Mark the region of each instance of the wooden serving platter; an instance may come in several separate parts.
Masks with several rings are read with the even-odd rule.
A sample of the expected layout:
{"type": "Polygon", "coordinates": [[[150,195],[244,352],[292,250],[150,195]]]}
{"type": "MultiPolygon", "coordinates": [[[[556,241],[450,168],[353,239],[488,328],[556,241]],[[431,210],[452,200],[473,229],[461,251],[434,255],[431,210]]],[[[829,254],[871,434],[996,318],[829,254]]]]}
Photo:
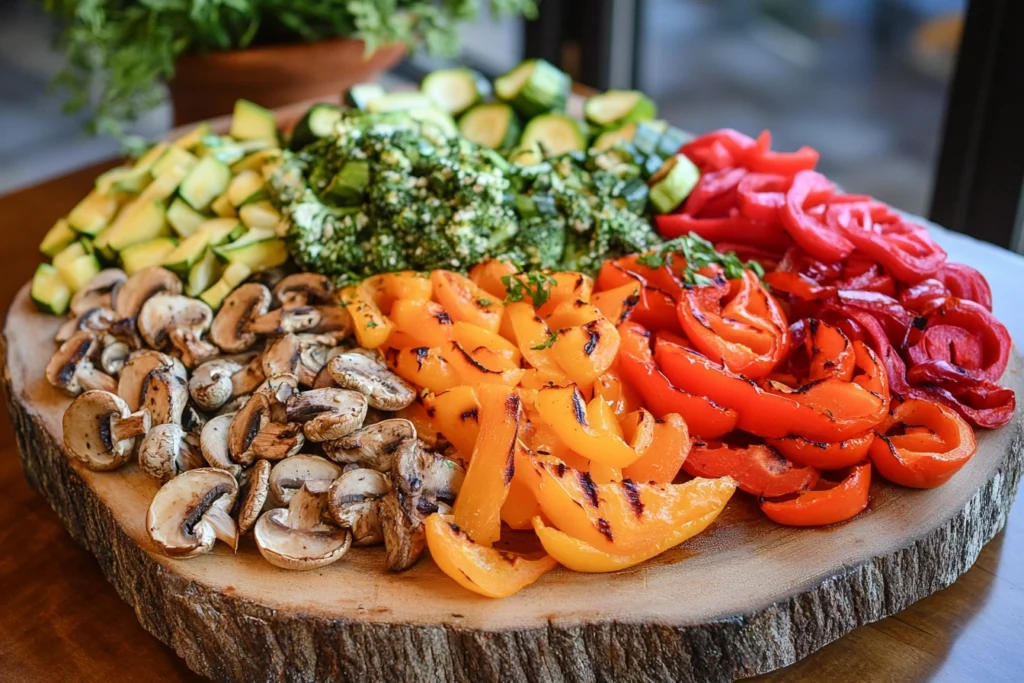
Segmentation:
{"type": "MultiPolygon", "coordinates": [[[[261,681],[397,680],[402,681],[662,681],[729,681],[786,666],[861,625],[886,617],[953,582],[974,563],[982,546],[1003,527],[1021,476],[1024,419],[1020,414],[1004,429],[979,434],[979,453],[944,488],[917,492],[874,481],[869,511],[836,528],[801,530],[778,527],[761,516],[752,498],[739,493],[707,532],[639,567],[613,574],[588,575],[557,569],[514,597],[497,601],[470,594],[441,573],[427,556],[406,573],[384,571],[381,548],[353,549],[341,561],[321,570],[291,573],[266,564],[248,536],[235,556],[220,543],[211,554],[190,560],[172,560],[158,553],[144,531],[145,512],[158,485],[132,464],[112,473],[90,472],[68,458],[62,447],[61,417],[70,400],[46,384],[42,371],[54,347],[51,338],[60,321],[35,311],[25,285],[10,307],[3,335],[5,393],[27,479],[53,506],[74,539],[95,555],[105,575],[148,631],[175,649],[191,668],[216,680],[261,681]]],[[[1004,380],[1017,391],[1024,390],[1024,363],[1015,357],[1004,380]]]]}

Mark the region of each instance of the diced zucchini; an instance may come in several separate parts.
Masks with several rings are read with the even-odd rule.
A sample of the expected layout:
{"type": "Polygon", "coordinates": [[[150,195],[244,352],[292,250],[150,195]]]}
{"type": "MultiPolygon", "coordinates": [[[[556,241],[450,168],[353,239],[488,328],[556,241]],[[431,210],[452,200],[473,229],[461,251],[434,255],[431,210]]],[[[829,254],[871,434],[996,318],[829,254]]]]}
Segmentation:
{"type": "Polygon", "coordinates": [[[224,270],[220,278],[214,284],[199,295],[200,299],[215,310],[219,309],[224,299],[250,276],[253,270],[243,262],[235,262],[229,264],[224,270]]]}
{"type": "Polygon", "coordinates": [[[621,127],[601,133],[596,139],[592,145],[592,149],[601,150],[610,149],[620,142],[632,142],[637,130],[637,123],[629,123],[621,127]]]}
{"type": "Polygon", "coordinates": [[[421,91],[431,99],[435,105],[453,116],[458,116],[491,95],[492,90],[490,82],[478,71],[464,67],[432,71],[421,82],[421,91]]]}
{"type": "Polygon", "coordinates": [[[203,256],[209,246],[218,245],[237,238],[243,234],[244,228],[236,219],[214,219],[204,222],[194,234],[184,240],[174,249],[165,255],[160,264],[182,276],[203,256]]]}
{"type": "Polygon", "coordinates": [[[665,158],[678,154],[681,147],[692,139],[693,136],[675,127],[669,126],[663,133],[658,142],[658,145],[655,151],[661,156],[665,158]]]}
{"type": "Polygon", "coordinates": [[[237,174],[247,170],[251,170],[260,172],[265,165],[279,158],[281,153],[279,148],[267,148],[249,154],[240,160],[232,164],[231,169],[233,174],[237,174]]]}
{"type": "Polygon", "coordinates": [[[252,154],[269,149],[278,149],[276,140],[270,140],[260,139],[236,142],[228,138],[221,138],[225,143],[205,150],[203,157],[211,157],[226,164],[233,165],[240,162],[252,154]]]}
{"type": "Polygon", "coordinates": [[[40,251],[45,255],[51,258],[64,249],[78,238],[78,233],[72,230],[65,218],[60,218],[55,223],[48,231],[40,244],[40,251]]]}
{"type": "Polygon", "coordinates": [[[191,151],[198,147],[203,136],[210,134],[211,130],[209,123],[204,121],[196,126],[190,131],[173,142],[174,146],[191,151]]]}
{"type": "Polygon", "coordinates": [[[350,87],[345,96],[345,103],[350,106],[360,110],[367,110],[370,102],[386,94],[385,90],[379,83],[361,83],[350,87]]]}
{"type": "Polygon", "coordinates": [[[587,147],[586,137],[578,121],[564,114],[555,113],[538,116],[529,122],[523,132],[522,141],[523,146],[536,144],[540,145],[545,155],[554,156],[573,151],[584,151],[587,147]]]}
{"type": "Polygon", "coordinates": [[[199,160],[195,155],[185,149],[175,146],[171,146],[165,153],[153,166],[151,170],[153,177],[158,177],[170,172],[177,167],[189,171],[196,166],[199,160]]]}
{"type": "Polygon", "coordinates": [[[169,147],[168,143],[164,142],[159,142],[154,145],[137,160],[134,165],[135,169],[145,172],[150,170],[153,166],[163,155],[169,147]]]}
{"type": "Polygon", "coordinates": [[[53,266],[69,289],[74,292],[81,288],[100,271],[100,264],[88,243],[80,241],[71,244],[64,250],[55,256],[53,260],[53,266]]]}
{"type": "Polygon", "coordinates": [[[141,170],[133,166],[118,166],[103,173],[95,180],[95,187],[98,192],[108,195],[118,193],[136,194],[142,191],[151,180],[151,176],[148,170],[141,170]]]}
{"type": "MultiPolygon", "coordinates": [[[[639,151],[645,155],[657,154],[658,142],[668,126],[667,122],[658,120],[644,122],[638,123],[632,141],[639,151]]],[[[672,154],[677,153],[674,150],[672,154]]]]}
{"type": "Polygon", "coordinates": [[[696,166],[685,156],[681,154],[676,154],[666,160],[658,172],[651,176],[648,182],[650,189],[649,199],[657,212],[663,214],[671,212],[680,206],[693,189],[699,180],[700,173],[696,166]]]}
{"type": "Polygon", "coordinates": [[[610,90],[606,92],[590,97],[584,107],[585,116],[588,121],[602,128],[619,127],[628,123],[650,120],[655,117],[657,109],[653,101],[640,91],[632,90],[610,90]]]}
{"type": "Polygon", "coordinates": [[[132,245],[148,241],[169,234],[166,219],[166,214],[162,201],[146,201],[141,198],[124,208],[109,230],[103,233],[102,247],[107,247],[117,253],[132,245]]]}
{"type": "Polygon", "coordinates": [[[367,106],[367,111],[374,113],[383,113],[432,107],[433,103],[429,97],[422,93],[409,91],[386,94],[371,100],[367,106]]]}
{"type": "Polygon", "coordinates": [[[36,306],[42,311],[54,315],[63,316],[67,311],[72,294],[71,290],[54,267],[49,264],[39,264],[33,276],[31,288],[31,297],[36,306]]]}
{"type": "Polygon", "coordinates": [[[175,198],[171,203],[166,213],[167,220],[171,227],[178,236],[182,238],[186,238],[195,233],[201,224],[208,218],[193,209],[181,198],[175,198]]]}
{"type": "Polygon", "coordinates": [[[521,130],[521,126],[518,117],[512,107],[506,103],[491,103],[477,105],[465,113],[459,121],[459,129],[463,136],[472,141],[483,146],[499,150],[505,150],[510,149],[518,143],[521,130]]]}
{"type": "Polygon", "coordinates": [[[228,199],[233,206],[237,208],[249,203],[267,198],[266,185],[261,174],[252,170],[242,172],[234,177],[228,186],[227,193],[228,199]]]}
{"type": "Polygon", "coordinates": [[[175,166],[153,180],[137,197],[135,201],[141,203],[158,201],[163,202],[173,195],[190,171],[182,167],[175,166]]]}
{"type": "Polygon", "coordinates": [[[131,275],[149,266],[159,265],[167,255],[177,247],[177,243],[172,237],[160,237],[125,248],[120,254],[122,266],[126,274],[131,275]]]}
{"type": "Polygon", "coordinates": [[[536,194],[532,195],[515,195],[514,202],[518,215],[523,219],[527,219],[539,216],[556,216],[558,212],[553,195],[547,194],[536,194]]]}
{"type": "Polygon", "coordinates": [[[641,170],[642,175],[648,179],[656,174],[660,169],[664,163],[664,159],[660,156],[656,154],[652,154],[644,160],[641,170]]]}
{"type": "Polygon", "coordinates": [[[526,119],[551,111],[562,110],[565,106],[571,87],[571,78],[567,74],[545,60],[527,60],[495,81],[495,91],[498,98],[509,103],[526,119]]]}
{"type": "Polygon", "coordinates": [[[224,163],[219,161],[212,157],[205,157],[191,170],[181,183],[178,190],[181,197],[191,206],[198,211],[205,211],[214,200],[226,190],[231,178],[231,169],[224,163]]]}
{"type": "Polygon", "coordinates": [[[116,265],[118,254],[109,245],[109,236],[113,226],[106,229],[96,236],[93,242],[93,247],[94,251],[103,263],[110,265],[116,265]]]}
{"type": "Polygon", "coordinates": [[[184,292],[189,296],[196,297],[209,288],[219,279],[222,269],[220,261],[215,254],[212,249],[207,248],[200,259],[189,269],[184,292]]]}
{"type": "Polygon", "coordinates": [[[78,258],[87,255],[91,253],[86,242],[81,240],[76,240],[70,244],[53,257],[53,266],[59,270],[78,258]]]}
{"type": "Polygon", "coordinates": [[[212,202],[210,208],[216,216],[224,218],[237,217],[238,213],[234,206],[231,203],[226,190],[225,192],[212,202]]]}
{"type": "Polygon", "coordinates": [[[341,108],[336,105],[324,103],[313,104],[293,129],[289,147],[293,150],[299,150],[317,140],[332,135],[335,126],[340,119],[342,112],[341,108]]]}
{"type": "Polygon", "coordinates": [[[436,128],[439,132],[446,136],[457,136],[459,132],[458,128],[453,118],[447,113],[432,105],[431,106],[411,109],[404,113],[410,118],[420,124],[421,130],[432,128],[436,128]]]}
{"type": "Polygon", "coordinates": [[[276,228],[281,220],[281,215],[269,201],[264,200],[247,204],[239,210],[239,216],[241,220],[247,227],[257,229],[267,229],[276,232],[276,228]]]}
{"type": "Polygon", "coordinates": [[[230,135],[237,140],[277,140],[277,127],[276,118],[272,111],[244,99],[238,99],[235,104],[230,131],[230,135]]]}
{"type": "Polygon", "coordinates": [[[71,210],[67,217],[68,223],[72,229],[81,234],[94,236],[104,229],[114,217],[117,212],[119,204],[115,196],[104,194],[94,189],[71,210]]]}
{"type": "Polygon", "coordinates": [[[364,199],[366,189],[370,181],[369,162],[362,160],[348,160],[342,167],[324,190],[324,198],[337,206],[352,206],[361,204],[364,199]]]}
{"type": "Polygon", "coordinates": [[[642,214],[646,207],[649,196],[649,188],[646,182],[640,178],[633,178],[625,183],[623,187],[618,191],[618,195],[624,199],[629,210],[637,214],[642,214]]]}
{"type": "Polygon", "coordinates": [[[245,265],[252,271],[260,271],[278,266],[287,261],[288,257],[287,249],[283,241],[278,238],[274,229],[254,228],[237,240],[228,244],[214,247],[215,253],[222,259],[231,263],[241,263],[245,265]]]}

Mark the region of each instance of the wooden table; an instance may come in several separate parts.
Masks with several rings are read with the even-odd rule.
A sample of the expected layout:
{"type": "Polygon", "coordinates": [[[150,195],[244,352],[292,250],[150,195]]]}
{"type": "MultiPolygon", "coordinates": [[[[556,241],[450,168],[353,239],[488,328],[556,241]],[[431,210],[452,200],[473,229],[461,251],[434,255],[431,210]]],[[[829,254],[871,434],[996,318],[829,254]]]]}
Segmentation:
{"type": "MultiPolygon", "coordinates": [[[[21,473],[10,423],[5,417],[0,428],[0,682],[46,682],[200,681],[170,649],[142,629],[131,609],[105,581],[91,555],[74,544],[44,500],[29,488],[21,473]]],[[[938,681],[992,683],[1024,680],[1024,501],[1017,499],[1005,531],[984,549],[976,565],[952,586],[896,616],[859,629],[788,669],[756,680],[773,682],[938,681]]],[[[96,174],[112,163],[86,169],[0,198],[0,301],[9,302],[19,287],[29,279],[39,259],[36,248],[46,227],[65,213],[88,191],[96,174]]]]}

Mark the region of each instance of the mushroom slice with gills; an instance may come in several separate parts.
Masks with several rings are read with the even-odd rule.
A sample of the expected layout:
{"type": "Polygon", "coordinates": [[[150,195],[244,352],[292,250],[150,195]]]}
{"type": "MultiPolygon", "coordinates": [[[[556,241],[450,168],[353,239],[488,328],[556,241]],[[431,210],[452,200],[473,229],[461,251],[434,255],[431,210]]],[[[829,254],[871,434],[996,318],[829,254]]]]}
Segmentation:
{"type": "Polygon", "coordinates": [[[263,335],[281,335],[293,333],[329,334],[338,340],[347,336],[352,332],[352,317],[345,308],[331,304],[322,306],[299,306],[291,308],[279,308],[263,315],[253,321],[248,328],[250,332],[263,335]]]}
{"type": "Polygon", "coordinates": [[[353,546],[368,546],[383,543],[383,537],[380,518],[381,499],[390,491],[390,484],[386,475],[372,469],[360,468],[345,472],[332,484],[328,493],[328,506],[331,516],[338,525],[351,530],[353,537],[353,546]]]}
{"type": "Polygon", "coordinates": [[[140,443],[138,457],[140,469],[150,476],[164,482],[184,472],[201,467],[205,464],[199,449],[192,445],[187,438],[187,433],[178,424],[162,424],[152,427],[140,443]]]}
{"type": "Polygon", "coordinates": [[[279,460],[294,455],[300,451],[305,442],[302,426],[296,423],[273,421],[273,410],[279,405],[269,392],[259,391],[251,396],[244,406],[234,415],[228,429],[228,442],[230,459],[236,463],[247,466],[257,459],[279,460]]]}
{"type": "Polygon", "coordinates": [[[106,333],[111,330],[116,320],[114,312],[110,308],[100,307],[95,307],[71,318],[61,325],[54,337],[54,341],[59,344],[65,342],[76,332],[83,331],[95,332],[95,336],[101,337],[106,333]]]}
{"type": "Polygon", "coordinates": [[[188,382],[189,393],[197,406],[205,411],[217,411],[235,395],[232,379],[234,375],[243,369],[242,365],[234,361],[220,358],[201,363],[193,372],[188,382]]]}
{"type": "Polygon", "coordinates": [[[304,484],[291,499],[287,508],[272,509],[262,514],[255,525],[254,534],[258,548],[266,560],[277,567],[294,570],[308,570],[323,567],[341,558],[351,545],[353,535],[347,530],[322,520],[326,495],[304,484]]]}
{"type": "Polygon", "coordinates": [[[157,492],[150,505],[147,515],[147,529],[151,540],[170,556],[180,558],[193,557],[210,551],[218,538],[237,551],[238,529],[230,514],[238,494],[238,483],[228,472],[213,468],[198,468],[187,471],[165,483],[157,492]]]}
{"type": "Polygon", "coordinates": [[[171,356],[161,352],[147,349],[134,352],[130,354],[119,376],[117,390],[118,395],[128,403],[129,407],[136,411],[142,403],[144,385],[150,372],[160,368],[169,368],[177,375],[184,379],[186,374],[184,367],[171,356]]]}
{"type": "Polygon", "coordinates": [[[306,390],[289,396],[285,404],[287,421],[302,424],[306,438],[315,442],[323,442],[340,438],[358,429],[365,417],[367,409],[367,399],[359,392],[345,389],[331,388],[306,390]]]}
{"type": "Polygon", "coordinates": [[[268,460],[257,460],[247,474],[247,481],[244,487],[238,514],[239,535],[244,535],[256,522],[265,505],[269,492],[269,478],[272,467],[268,460]]]}
{"type": "Polygon", "coordinates": [[[80,317],[89,311],[98,308],[111,309],[111,317],[113,318],[115,292],[128,278],[123,270],[116,268],[109,268],[100,271],[87,282],[82,288],[75,292],[70,302],[70,311],[73,316],[80,317]]]}
{"type": "Polygon", "coordinates": [[[305,485],[309,485],[316,489],[325,491],[342,473],[342,467],[320,456],[303,454],[290,457],[274,464],[269,477],[269,484],[274,503],[287,505],[295,492],[305,485]]]}
{"type": "Polygon", "coordinates": [[[213,313],[209,306],[201,300],[181,295],[158,294],[148,299],[144,304],[137,318],[137,327],[145,342],[151,347],[158,350],[175,349],[186,367],[192,367],[219,354],[218,347],[201,339],[212,323],[213,313]]]}
{"type": "Polygon", "coordinates": [[[229,428],[235,413],[230,413],[212,418],[202,428],[199,441],[201,454],[209,466],[229,471],[237,480],[241,477],[242,467],[231,460],[229,451],[228,440],[229,428]]]}
{"type": "Polygon", "coordinates": [[[163,366],[150,371],[143,381],[141,393],[141,406],[146,408],[151,414],[154,425],[171,423],[181,425],[183,415],[187,406],[189,397],[186,380],[171,366],[163,366]]]}
{"type": "Polygon", "coordinates": [[[175,295],[182,294],[182,284],[179,278],[170,271],[158,266],[153,266],[138,271],[121,284],[114,302],[114,310],[119,320],[134,320],[138,316],[147,300],[154,296],[162,294],[175,295]]]}
{"type": "Polygon", "coordinates": [[[410,405],[416,396],[415,389],[408,383],[390,370],[379,352],[358,349],[337,355],[328,364],[329,371],[337,384],[342,387],[356,390],[364,394],[372,407],[389,411],[397,411],[410,405]]]}
{"type": "Polygon", "coordinates": [[[324,450],[327,456],[336,462],[344,464],[354,463],[359,466],[387,473],[392,467],[394,454],[401,444],[407,440],[416,440],[416,431],[412,421],[400,418],[389,418],[363,427],[336,440],[324,442],[324,450]]]}
{"type": "Polygon", "coordinates": [[[257,283],[246,283],[234,290],[224,301],[213,321],[210,331],[210,339],[225,352],[234,353],[244,351],[255,345],[259,338],[257,334],[249,329],[253,321],[266,314],[270,307],[272,298],[270,290],[264,285],[257,283]]]}
{"type": "Polygon", "coordinates": [[[78,331],[58,348],[49,361],[45,370],[45,376],[50,384],[72,396],[76,396],[86,390],[100,390],[115,393],[117,389],[117,383],[115,379],[94,366],[94,361],[99,359],[103,344],[93,333],[86,331],[78,331]]]}
{"type": "Polygon", "coordinates": [[[136,438],[146,433],[150,428],[150,415],[145,410],[132,413],[126,403],[113,393],[93,390],[84,392],[74,400],[64,413],[62,425],[65,445],[72,456],[92,470],[101,471],[113,470],[121,466],[131,458],[136,438]]]}
{"type": "Polygon", "coordinates": [[[104,346],[100,356],[100,365],[104,372],[114,377],[119,377],[131,353],[131,350],[128,344],[111,336],[107,336],[104,340],[104,346]]]}
{"type": "Polygon", "coordinates": [[[325,304],[332,303],[335,289],[330,277],[317,273],[303,272],[289,275],[280,280],[273,290],[274,296],[282,308],[289,309],[314,304],[325,304]]]}
{"type": "Polygon", "coordinates": [[[283,373],[295,374],[301,385],[308,387],[312,385],[317,375],[331,357],[331,352],[337,341],[328,335],[287,334],[271,343],[262,356],[263,372],[267,376],[283,373]]]}
{"type": "Polygon", "coordinates": [[[198,448],[198,438],[208,419],[206,415],[199,411],[189,400],[186,405],[181,417],[180,425],[186,433],[190,436],[198,448]]]}

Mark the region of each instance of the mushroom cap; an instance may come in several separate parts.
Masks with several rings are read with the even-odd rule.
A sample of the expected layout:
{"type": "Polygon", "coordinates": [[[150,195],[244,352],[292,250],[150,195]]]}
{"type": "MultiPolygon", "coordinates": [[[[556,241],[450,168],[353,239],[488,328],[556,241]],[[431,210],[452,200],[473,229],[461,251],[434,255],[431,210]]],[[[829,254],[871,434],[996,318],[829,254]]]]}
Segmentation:
{"type": "Polygon", "coordinates": [[[106,471],[118,468],[130,459],[135,442],[134,438],[113,442],[111,432],[111,417],[126,418],[130,413],[127,404],[113,393],[102,391],[86,391],[76,398],[64,413],[63,420],[64,443],[71,455],[93,470],[106,471]]]}
{"type": "Polygon", "coordinates": [[[124,342],[111,338],[106,340],[100,358],[100,365],[104,372],[114,377],[119,377],[131,353],[130,347],[124,342]]]}
{"type": "MultiPolygon", "coordinates": [[[[82,311],[63,323],[54,336],[55,342],[62,343],[71,337],[77,331],[84,330],[96,333],[105,333],[112,329],[116,321],[116,316],[110,308],[99,306],[82,311]]],[[[98,337],[103,335],[97,334],[98,337]]]]}
{"type": "Polygon", "coordinates": [[[84,287],[76,291],[70,302],[70,311],[75,316],[83,316],[87,311],[97,308],[114,309],[114,292],[129,278],[123,270],[116,268],[109,268],[100,271],[87,282],[84,287]]]}
{"type": "Polygon", "coordinates": [[[391,471],[394,453],[405,440],[416,440],[416,429],[412,422],[401,418],[390,418],[365,426],[338,439],[324,443],[324,450],[328,457],[339,463],[353,463],[382,472],[391,471]]]}
{"type": "Polygon", "coordinates": [[[255,524],[263,509],[269,494],[269,480],[271,469],[270,461],[261,459],[256,461],[248,473],[248,477],[238,515],[239,534],[244,535],[255,524]]]}
{"type": "Polygon", "coordinates": [[[158,491],[151,502],[147,515],[147,528],[151,539],[170,556],[182,558],[192,557],[210,551],[219,535],[224,536],[224,526],[233,526],[229,513],[233,506],[238,493],[238,483],[228,472],[213,468],[197,468],[185,472],[165,483],[158,491]]]}
{"type": "Polygon", "coordinates": [[[173,333],[191,333],[197,338],[208,330],[213,320],[213,313],[209,306],[202,300],[176,294],[156,294],[145,301],[137,317],[137,327],[145,342],[154,349],[164,349],[173,343],[173,333]]]}
{"type": "Polygon", "coordinates": [[[308,570],[323,567],[341,558],[351,545],[352,536],[349,530],[321,521],[324,504],[324,496],[315,494],[304,486],[293,498],[288,508],[280,508],[267,511],[258,520],[254,529],[255,540],[261,553],[268,562],[280,568],[294,570],[308,570]]]}
{"type": "Polygon", "coordinates": [[[138,457],[140,469],[150,476],[162,481],[167,481],[183,472],[200,467],[204,464],[201,454],[186,438],[187,434],[178,424],[169,423],[153,426],[140,443],[138,457]]]}
{"type": "Polygon", "coordinates": [[[378,352],[355,349],[335,356],[328,364],[328,371],[340,387],[356,390],[366,395],[369,405],[378,409],[390,411],[397,411],[410,405],[416,396],[415,388],[390,370],[378,352]]]}
{"type": "Polygon", "coordinates": [[[278,374],[287,373],[294,374],[303,386],[312,386],[318,372],[326,365],[332,354],[332,350],[336,343],[331,337],[323,335],[288,333],[273,341],[263,354],[262,361],[264,374],[269,377],[278,374]]]}
{"type": "Polygon", "coordinates": [[[45,370],[45,376],[51,385],[73,395],[77,395],[84,390],[101,388],[113,392],[117,383],[109,376],[94,368],[93,361],[98,359],[102,349],[101,341],[90,331],[78,331],[60,346],[50,359],[45,370]]]}
{"type": "Polygon", "coordinates": [[[367,400],[360,392],[337,388],[324,388],[310,390],[290,395],[285,402],[287,421],[304,424],[303,428],[306,438],[315,442],[322,442],[339,438],[357,429],[363,422],[367,409],[367,400]]]}
{"type": "Polygon", "coordinates": [[[231,353],[243,351],[252,347],[258,341],[258,336],[248,330],[248,326],[254,319],[267,313],[271,304],[271,291],[265,286],[258,283],[246,283],[237,288],[225,299],[210,328],[210,339],[224,351],[231,353]]]}
{"type": "Polygon", "coordinates": [[[331,516],[338,525],[350,529],[353,535],[353,544],[359,546],[374,545],[383,541],[383,535],[379,513],[381,499],[390,491],[390,483],[387,476],[377,471],[363,468],[357,468],[343,473],[331,486],[328,493],[328,506],[331,516]]]}
{"type": "Polygon", "coordinates": [[[141,406],[149,410],[154,425],[168,423],[181,424],[183,414],[187,406],[189,396],[186,380],[171,366],[163,366],[150,371],[143,381],[141,406]]]}
{"type": "Polygon", "coordinates": [[[229,428],[235,413],[228,413],[211,418],[204,426],[200,435],[200,449],[203,457],[209,466],[225,470],[232,474],[237,480],[240,476],[242,468],[230,459],[228,440],[229,428]]]}
{"type": "Polygon", "coordinates": [[[301,454],[282,459],[271,468],[269,479],[270,490],[276,502],[287,505],[296,491],[305,486],[326,490],[342,473],[342,467],[320,456],[301,454]]]}
{"type": "Polygon", "coordinates": [[[273,289],[274,296],[281,306],[288,308],[314,303],[320,303],[324,304],[332,302],[335,289],[333,283],[329,277],[316,273],[305,272],[292,274],[281,279],[273,289]]]}
{"type": "Polygon", "coordinates": [[[152,266],[141,270],[135,273],[120,286],[114,305],[114,309],[119,319],[133,319],[137,317],[146,301],[153,296],[160,294],[179,295],[182,291],[182,282],[173,272],[158,266],[152,266]]]}
{"type": "Polygon", "coordinates": [[[129,357],[121,371],[118,382],[117,393],[129,406],[130,410],[138,410],[142,403],[144,386],[150,372],[159,368],[169,367],[183,379],[186,375],[185,368],[170,355],[150,349],[133,352],[129,357]]]}
{"type": "Polygon", "coordinates": [[[233,397],[234,392],[233,375],[241,370],[243,366],[236,362],[226,359],[213,359],[198,366],[193,372],[188,382],[189,392],[193,400],[199,408],[208,411],[216,411],[233,397]]]}

